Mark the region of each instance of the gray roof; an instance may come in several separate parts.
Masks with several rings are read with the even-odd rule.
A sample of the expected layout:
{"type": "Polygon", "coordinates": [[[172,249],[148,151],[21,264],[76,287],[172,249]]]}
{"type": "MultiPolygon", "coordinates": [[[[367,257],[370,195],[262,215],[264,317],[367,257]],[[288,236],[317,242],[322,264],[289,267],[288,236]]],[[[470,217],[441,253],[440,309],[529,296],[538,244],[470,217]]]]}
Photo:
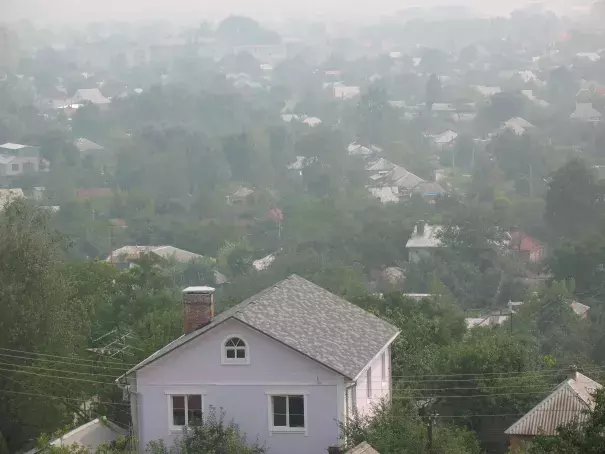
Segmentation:
{"type": "Polygon", "coordinates": [[[239,304],[215,317],[212,323],[191,333],[182,336],[159,350],[130,370],[127,375],[145,366],[230,319],[235,319],[333,370],[349,379],[355,379],[384,347],[400,333],[396,327],[314,284],[296,275],[292,275],[284,280],[243,301],[239,304]]]}
{"type": "Polygon", "coordinates": [[[75,141],[75,145],[78,149],[80,152],[97,151],[103,151],[105,148],[102,146],[85,138],[80,138],[75,141]]]}
{"type": "Polygon", "coordinates": [[[577,418],[580,423],[585,422],[588,416],[585,411],[594,409],[594,402],[593,393],[602,386],[583,374],[576,372],[574,377],[568,379],[559,385],[554,391],[505,431],[506,435],[523,435],[527,436],[542,435],[557,435],[557,427],[568,423],[577,418]]]}
{"type": "Polygon", "coordinates": [[[364,441],[358,445],[351,449],[346,452],[345,454],[379,454],[371,445],[364,441]]]}

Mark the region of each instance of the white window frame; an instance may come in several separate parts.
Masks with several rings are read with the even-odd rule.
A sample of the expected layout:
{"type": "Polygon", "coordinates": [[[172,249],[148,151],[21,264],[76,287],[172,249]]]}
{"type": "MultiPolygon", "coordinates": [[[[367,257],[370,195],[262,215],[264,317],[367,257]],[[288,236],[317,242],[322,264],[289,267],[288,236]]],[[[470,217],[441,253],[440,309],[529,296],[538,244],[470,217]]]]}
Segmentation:
{"type": "Polygon", "coordinates": [[[168,414],[168,426],[170,432],[182,432],[184,427],[188,426],[188,401],[187,397],[193,395],[201,395],[201,401],[202,419],[204,419],[206,413],[205,410],[205,393],[198,390],[174,390],[172,391],[166,391],[168,414]],[[173,424],[173,402],[172,398],[176,396],[183,396],[185,404],[185,426],[178,426],[173,424]]]}
{"type": "Polygon", "coordinates": [[[369,400],[370,399],[372,398],[372,369],[373,368],[369,367],[366,372],[366,396],[369,400]]]}
{"type": "MultiPolygon", "coordinates": [[[[294,390],[286,392],[267,392],[268,404],[268,424],[270,435],[276,433],[303,434],[308,437],[308,393],[294,390]],[[293,396],[302,396],[304,404],[304,427],[274,426],[273,409],[273,397],[289,397],[293,396]]],[[[286,400],[287,410],[286,421],[289,425],[289,414],[288,410],[289,404],[289,400],[286,400]]]]}
{"type": "Polygon", "coordinates": [[[383,383],[387,381],[387,368],[386,351],[383,351],[381,355],[381,375],[382,381],[383,383]]]}
{"type": "Polygon", "coordinates": [[[233,334],[224,338],[224,339],[221,345],[221,365],[250,365],[250,345],[248,341],[244,336],[237,334],[233,334]],[[245,358],[227,358],[227,350],[226,343],[233,338],[237,338],[241,340],[245,343],[245,358]]]}

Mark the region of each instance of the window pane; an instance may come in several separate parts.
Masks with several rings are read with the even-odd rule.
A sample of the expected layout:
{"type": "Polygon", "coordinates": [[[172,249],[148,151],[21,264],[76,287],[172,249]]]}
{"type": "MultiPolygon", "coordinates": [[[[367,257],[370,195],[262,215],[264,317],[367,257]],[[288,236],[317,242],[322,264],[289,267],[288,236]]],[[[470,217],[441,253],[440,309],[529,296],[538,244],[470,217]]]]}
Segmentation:
{"type": "Polygon", "coordinates": [[[272,396],[273,410],[273,425],[276,427],[283,427],[287,426],[286,403],[286,396],[272,396]]]}
{"type": "Polygon", "coordinates": [[[304,427],[304,396],[289,396],[289,427],[304,427]]]}
{"type": "Polygon", "coordinates": [[[245,343],[243,340],[238,338],[237,341],[237,346],[244,347],[245,347],[246,344],[245,343]]]}
{"type": "Polygon", "coordinates": [[[188,395],[188,424],[190,425],[196,422],[200,422],[202,418],[202,395],[188,395]]]}
{"type": "Polygon", "coordinates": [[[184,410],[185,408],[185,396],[172,396],[172,403],[173,409],[180,409],[184,410]]]}
{"type": "Polygon", "coordinates": [[[230,359],[234,359],[235,357],[235,350],[232,348],[228,348],[226,351],[226,357],[230,359]]]}
{"type": "Polygon", "coordinates": [[[228,346],[235,346],[236,344],[236,338],[232,338],[228,339],[228,340],[225,345],[228,346]]]}
{"type": "Polygon", "coordinates": [[[179,410],[173,409],[173,425],[176,426],[184,426],[185,424],[185,410],[179,410]]]}
{"type": "Polygon", "coordinates": [[[172,396],[172,408],[173,426],[185,426],[185,396],[172,396]]]}
{"type": "Polygon", "coordinates": [[[245,349],[241,348],[238,348],[236,351],[236,355],[238,359],[245,359],[246,355],[245,349]]]}

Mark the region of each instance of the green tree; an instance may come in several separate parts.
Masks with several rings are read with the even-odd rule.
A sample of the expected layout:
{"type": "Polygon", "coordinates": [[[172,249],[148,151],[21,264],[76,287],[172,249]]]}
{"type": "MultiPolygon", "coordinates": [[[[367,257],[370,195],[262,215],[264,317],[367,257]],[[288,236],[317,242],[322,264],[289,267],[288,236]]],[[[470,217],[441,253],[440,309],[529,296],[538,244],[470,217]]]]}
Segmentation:
{"type": "Polygon", "coordinates": [[[597,182],[593,171],[589,169],[585,162],[579,159],[574,159],[556,171],[551,177],[546,198],[546,209],[545,214],[546,220],[557,239],[574,239],[579,234],[595,227],[596,222],[600,220],[602,213],[602,201],[603,190],[597,182]]]}
{"type": "Polygon", "coordinates": [[[431,74],[427,82],[425,94],[425,104],[428,111],[431,111],[434,103],[440,101],[443,95],[442,90],[441,82],[436,74],[431,74]]]}

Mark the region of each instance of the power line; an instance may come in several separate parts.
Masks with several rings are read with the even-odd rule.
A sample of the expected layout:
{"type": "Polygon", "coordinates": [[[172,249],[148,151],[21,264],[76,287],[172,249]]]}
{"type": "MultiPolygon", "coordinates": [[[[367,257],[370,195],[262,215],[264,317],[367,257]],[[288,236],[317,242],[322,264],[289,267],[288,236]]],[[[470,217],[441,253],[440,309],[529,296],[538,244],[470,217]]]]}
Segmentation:
{"type": "Polygon", "coordinates": [[[115,383],[104,382],[92,380],[76,378],[74,377],[66,377],[54,375],[44,374],[40,374],[33,372],[19,370],[11,369],[6,369],[0,368],[0,371],[4,371],[9,372],[26,374],[50,378],[68,380],[84,382],[114,386],[115,383]]]}
{"type": "MultiPolygon", "coordinates": [[[[3,348],[0,347],[0,350],[31,355],[35,355],[47,357],[65,359],[69,359],[75,361],[96,363],[100,361],[89,359],[76,357],[47,354],[22,350],[3,348]]],[[[111,361],[103,360],[102,362],[109,364],[116,364],[128,367],[137,365],[139,363],[128,363],[115,361],[111,361]]]]}
{"type": "Polygon", "coordinates": [[[61,364],[66,364],[71,366],[82,367],[96,367],[106,369],[110,369],[122,371],[122,373],[128,369],[112,366],[107,366],[100,364],[96,365],[90,364],[80,364],[76,362],[50,359],[43,358],[39,358],[8,354],[4,353],[0,353],[0,357],[6,357],[18,359],[22,359],[32,361],[45,361],[50,363],[61,364]]]}
{"type": "MultiPolygon", "coordinates": [[[[36,366],[32,366],[17,364],[0,362],[0,366],[7,366],[23,368],[30,368],[62,373],[71,374],[87,375],[92,376],[106,377],[115,379],[118,378],[114,375],[101,374],[95,373],[74,371],[70,371],[57,369],[47,368],[36,366]]],[[[59,376],[56,378],[64,378],[59,376]]]]}

